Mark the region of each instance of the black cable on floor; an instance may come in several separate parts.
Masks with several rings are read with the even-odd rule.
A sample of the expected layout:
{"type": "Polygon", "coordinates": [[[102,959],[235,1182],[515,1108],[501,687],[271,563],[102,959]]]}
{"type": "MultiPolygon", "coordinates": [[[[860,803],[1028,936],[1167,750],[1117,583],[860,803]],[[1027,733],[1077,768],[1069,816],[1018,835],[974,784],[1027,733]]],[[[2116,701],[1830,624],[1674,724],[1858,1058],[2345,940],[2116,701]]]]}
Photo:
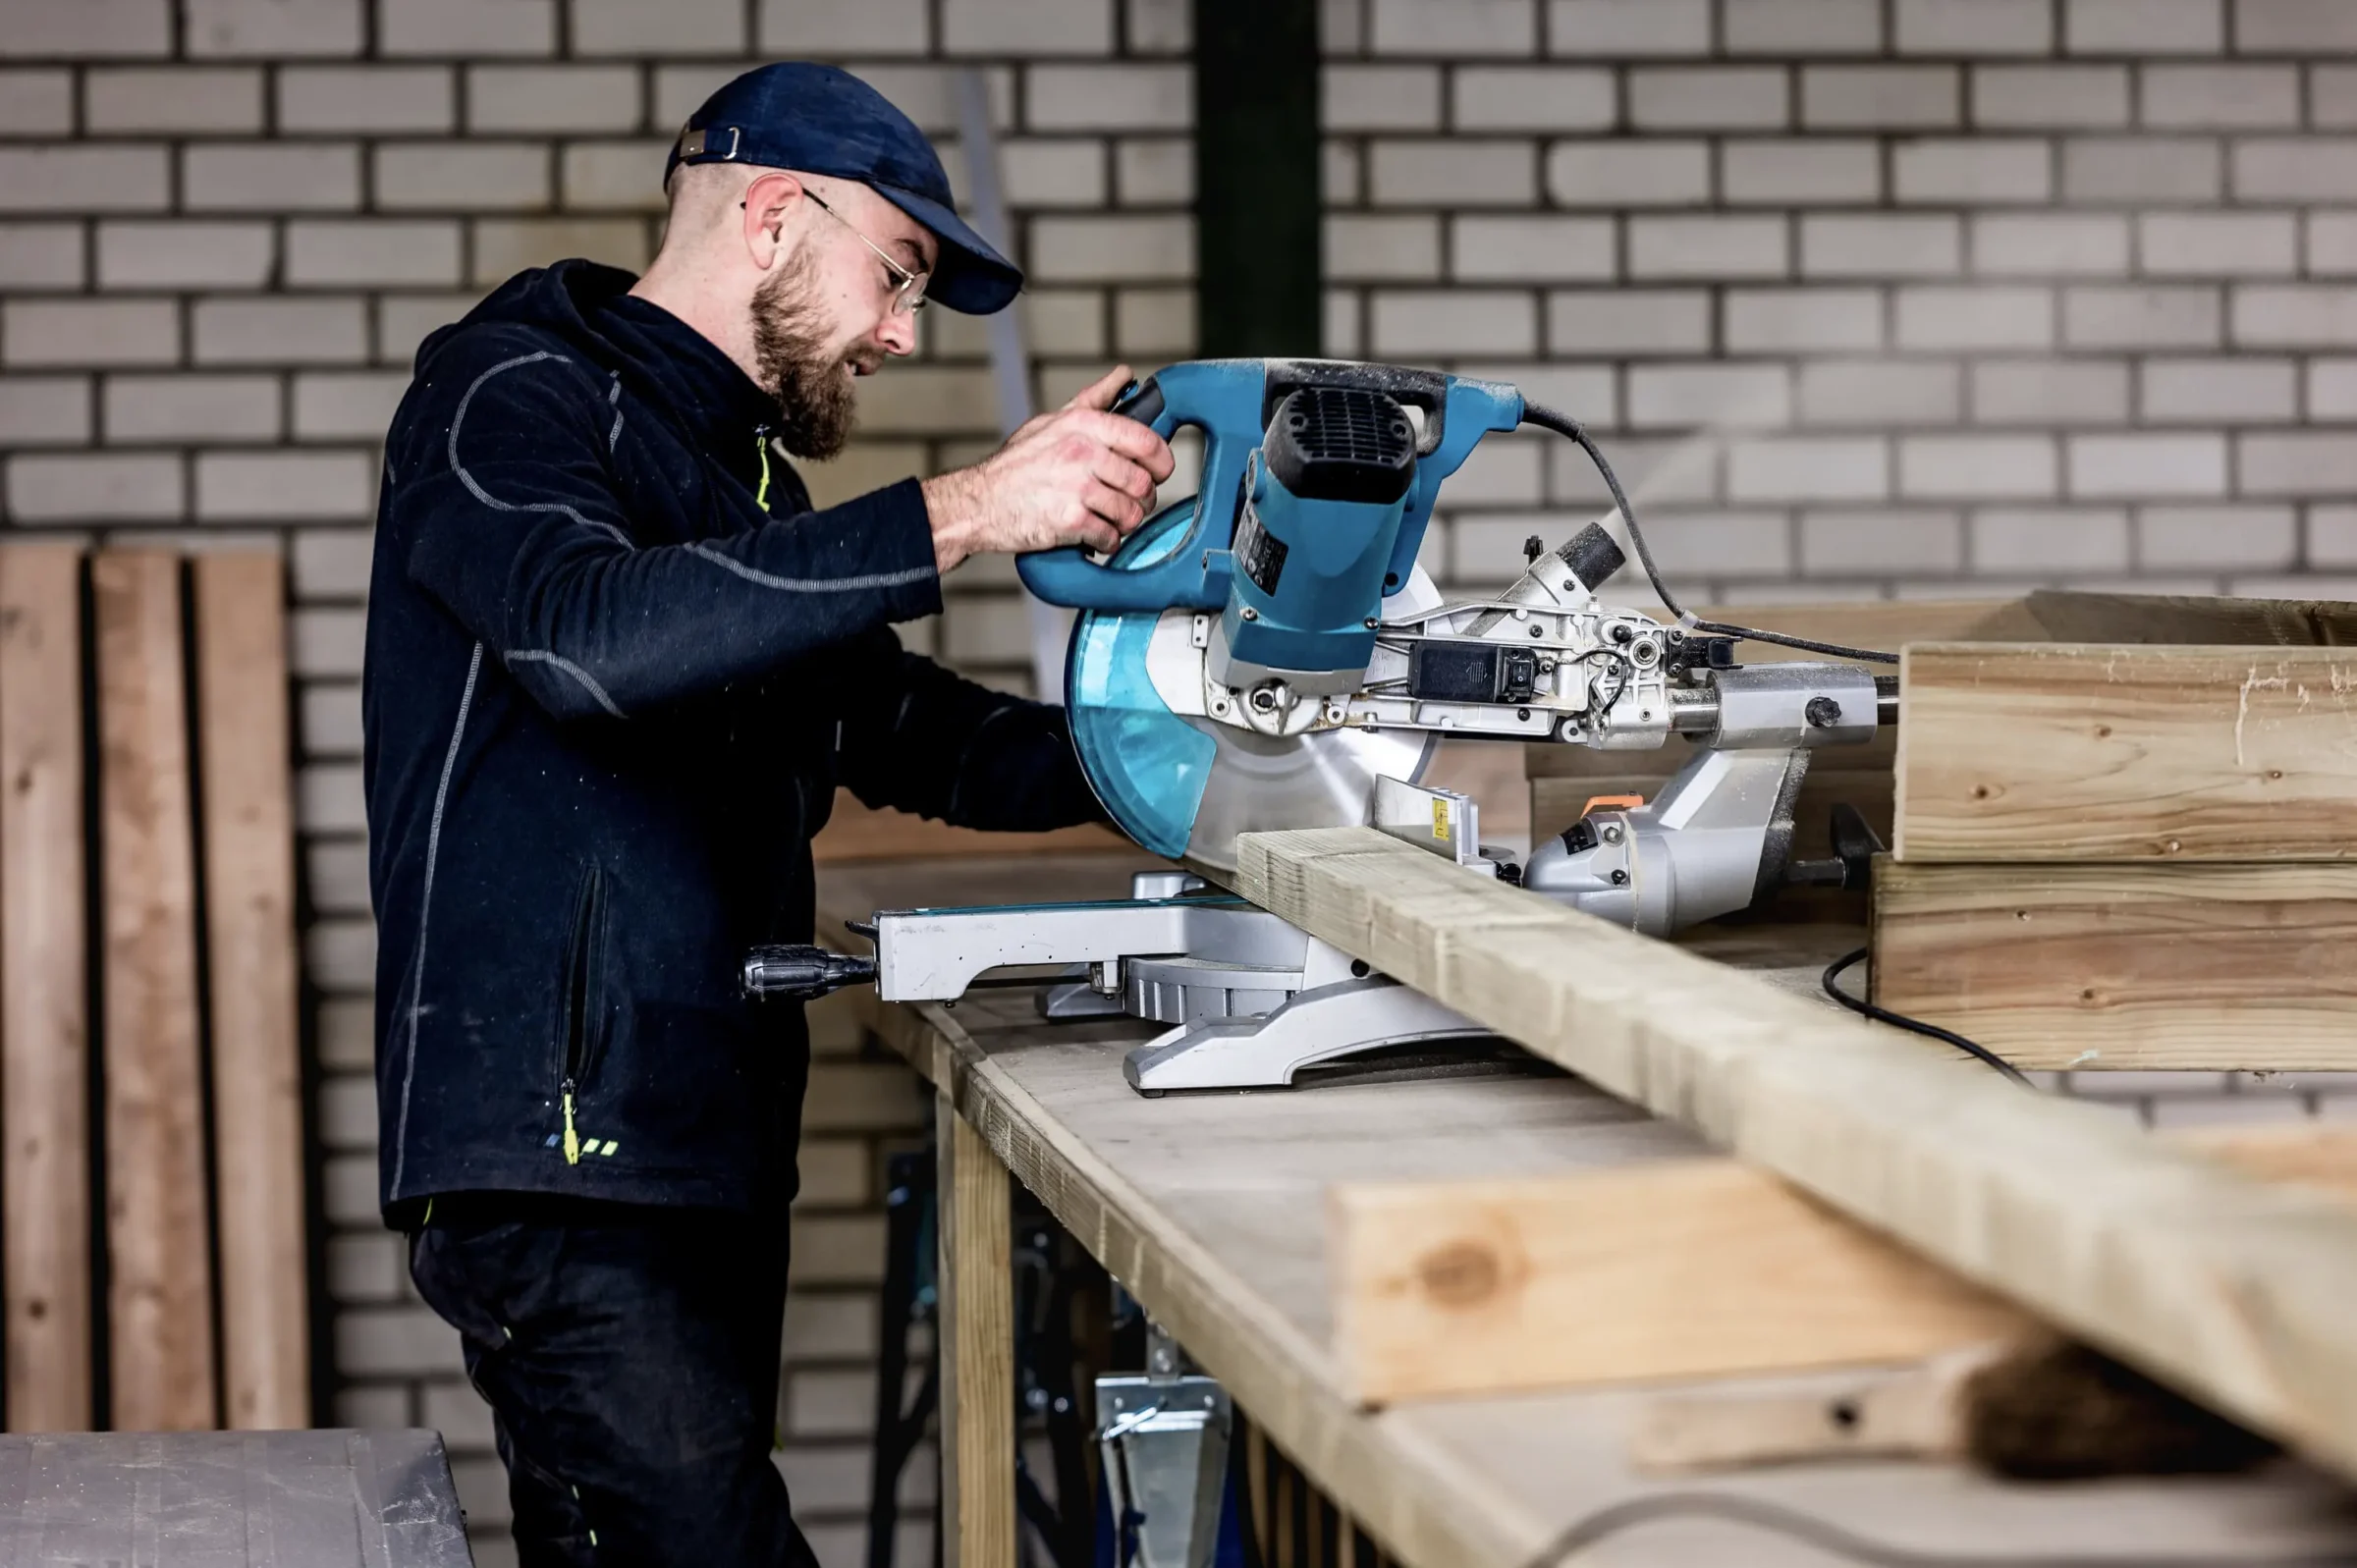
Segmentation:
{"type": "Polygon", "coordinates": [[[1562,434],[1581,446],[1602,477],[1621,517],[1625,520],[1631,542],[1655,594],[1684,627],[1713,635],[1742,638],[1844,658],[1894,665],[1899,662],[1897,654],[1803,638],[1788,634],[1697,619],[1681,608],[1663,581],[1631,505],[1606,457],[1582,425],[1567,414],[1525,399],[1521,422],[1562,434]]]}
{"type": "Polygon", "coordinates": [[[2357,1553],[2258,1558],[2240,1552],[2232,1556],[2161,1556],[2146,1552],[2129,1555],[1991,1556],[1916,1550],[1880,1544],[1821,1518],[1781,1504],[1732,1493],[1672,1492],[1638,1498],[1609,1506],[1569,1527],[1527,1564],[1525,1568],[1557,1568],[1572,1555],[1613,1536],[1656,1522],[1697,1518],[1716,1519],[1799,1541],[1836,1556],[1881,1568],[2325,1568],[2357,1563],[2357,1553]]]}
{"type": "Polygon", "coordinates": [[[2009,1062],[1974,1041],[1946,1029],[1886,1009],[1866,1000],[1849,995],[1837,985],[1839,975],[1869,955],[1871,948],[1860,947],[1836,960],[1825,970],[1821,983],[1826,994],[1838,1003],[1869,1018],[1946,1043],[1978,1058],[2016,1083],[2033,1088],[2028,1079],[2009,1062]]]}

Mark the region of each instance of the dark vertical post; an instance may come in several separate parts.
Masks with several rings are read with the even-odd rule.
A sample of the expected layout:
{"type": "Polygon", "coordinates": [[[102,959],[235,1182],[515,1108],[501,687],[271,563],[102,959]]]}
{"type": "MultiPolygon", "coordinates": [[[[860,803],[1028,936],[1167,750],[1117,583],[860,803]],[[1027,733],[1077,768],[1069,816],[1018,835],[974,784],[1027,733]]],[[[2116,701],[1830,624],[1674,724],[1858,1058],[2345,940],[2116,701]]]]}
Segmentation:
{"type": "Polygon", "coordinates": [[[1319,353],[1322,336],[1319,74],[1316,0],[1194,0],[1199,343],[1206,356],[1305,356],[1319,353]]]}

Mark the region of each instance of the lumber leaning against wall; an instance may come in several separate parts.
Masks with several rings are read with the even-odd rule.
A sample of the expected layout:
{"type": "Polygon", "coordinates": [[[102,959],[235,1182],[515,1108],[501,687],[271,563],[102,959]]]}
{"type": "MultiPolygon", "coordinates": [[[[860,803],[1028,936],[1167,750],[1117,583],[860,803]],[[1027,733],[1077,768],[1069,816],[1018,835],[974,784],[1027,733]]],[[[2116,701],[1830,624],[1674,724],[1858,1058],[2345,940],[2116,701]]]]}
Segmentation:
{"type": "Polygon", "coordinates": [[[1237,890],[1255,902],[1612,1092],[1664,1115],[2198,1397],[2354,1475],[2357,1468],[2357,1216],[2320,1194],[2263,1185],[2158,1143],[2087,1107],[2027,1092],[1931,1044],[1848,1017],[1718,964],[1470,873],[1366,828],[1242,836],[1237,890]]]}

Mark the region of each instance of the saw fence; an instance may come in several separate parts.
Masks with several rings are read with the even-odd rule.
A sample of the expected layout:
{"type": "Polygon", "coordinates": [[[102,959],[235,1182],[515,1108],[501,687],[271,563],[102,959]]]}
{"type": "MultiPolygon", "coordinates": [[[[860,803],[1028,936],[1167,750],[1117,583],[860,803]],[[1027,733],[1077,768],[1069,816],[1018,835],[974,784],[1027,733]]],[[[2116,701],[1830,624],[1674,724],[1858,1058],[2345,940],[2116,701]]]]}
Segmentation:
{"type": "Polygon", "coordinates": [[[30,543],[0,548],[0,1189],[8,1431],[308,1426],[311,1412],[286,637],[282,566],[274,555],[115,551],[30,543]]]}

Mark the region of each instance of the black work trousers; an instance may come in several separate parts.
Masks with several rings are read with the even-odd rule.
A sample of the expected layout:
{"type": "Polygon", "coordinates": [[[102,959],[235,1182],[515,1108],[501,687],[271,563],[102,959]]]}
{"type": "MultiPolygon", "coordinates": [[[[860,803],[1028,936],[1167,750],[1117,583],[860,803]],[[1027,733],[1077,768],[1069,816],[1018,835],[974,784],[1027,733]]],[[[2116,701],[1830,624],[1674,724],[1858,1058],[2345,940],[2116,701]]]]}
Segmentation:
{"type": "Polygon", "coordinates": [[[411,1240],[411,1273],[424,1301],[460,1331],[467,1374],[494,1410],[498,1450],[508,1472],[521,1567],[817,1568],[814,1556],[791,1516],[787,1489],[772,1460],[789,1246],[785,1217],[646,1208],[512,1194],[444,1197],[411,1240]]]}

